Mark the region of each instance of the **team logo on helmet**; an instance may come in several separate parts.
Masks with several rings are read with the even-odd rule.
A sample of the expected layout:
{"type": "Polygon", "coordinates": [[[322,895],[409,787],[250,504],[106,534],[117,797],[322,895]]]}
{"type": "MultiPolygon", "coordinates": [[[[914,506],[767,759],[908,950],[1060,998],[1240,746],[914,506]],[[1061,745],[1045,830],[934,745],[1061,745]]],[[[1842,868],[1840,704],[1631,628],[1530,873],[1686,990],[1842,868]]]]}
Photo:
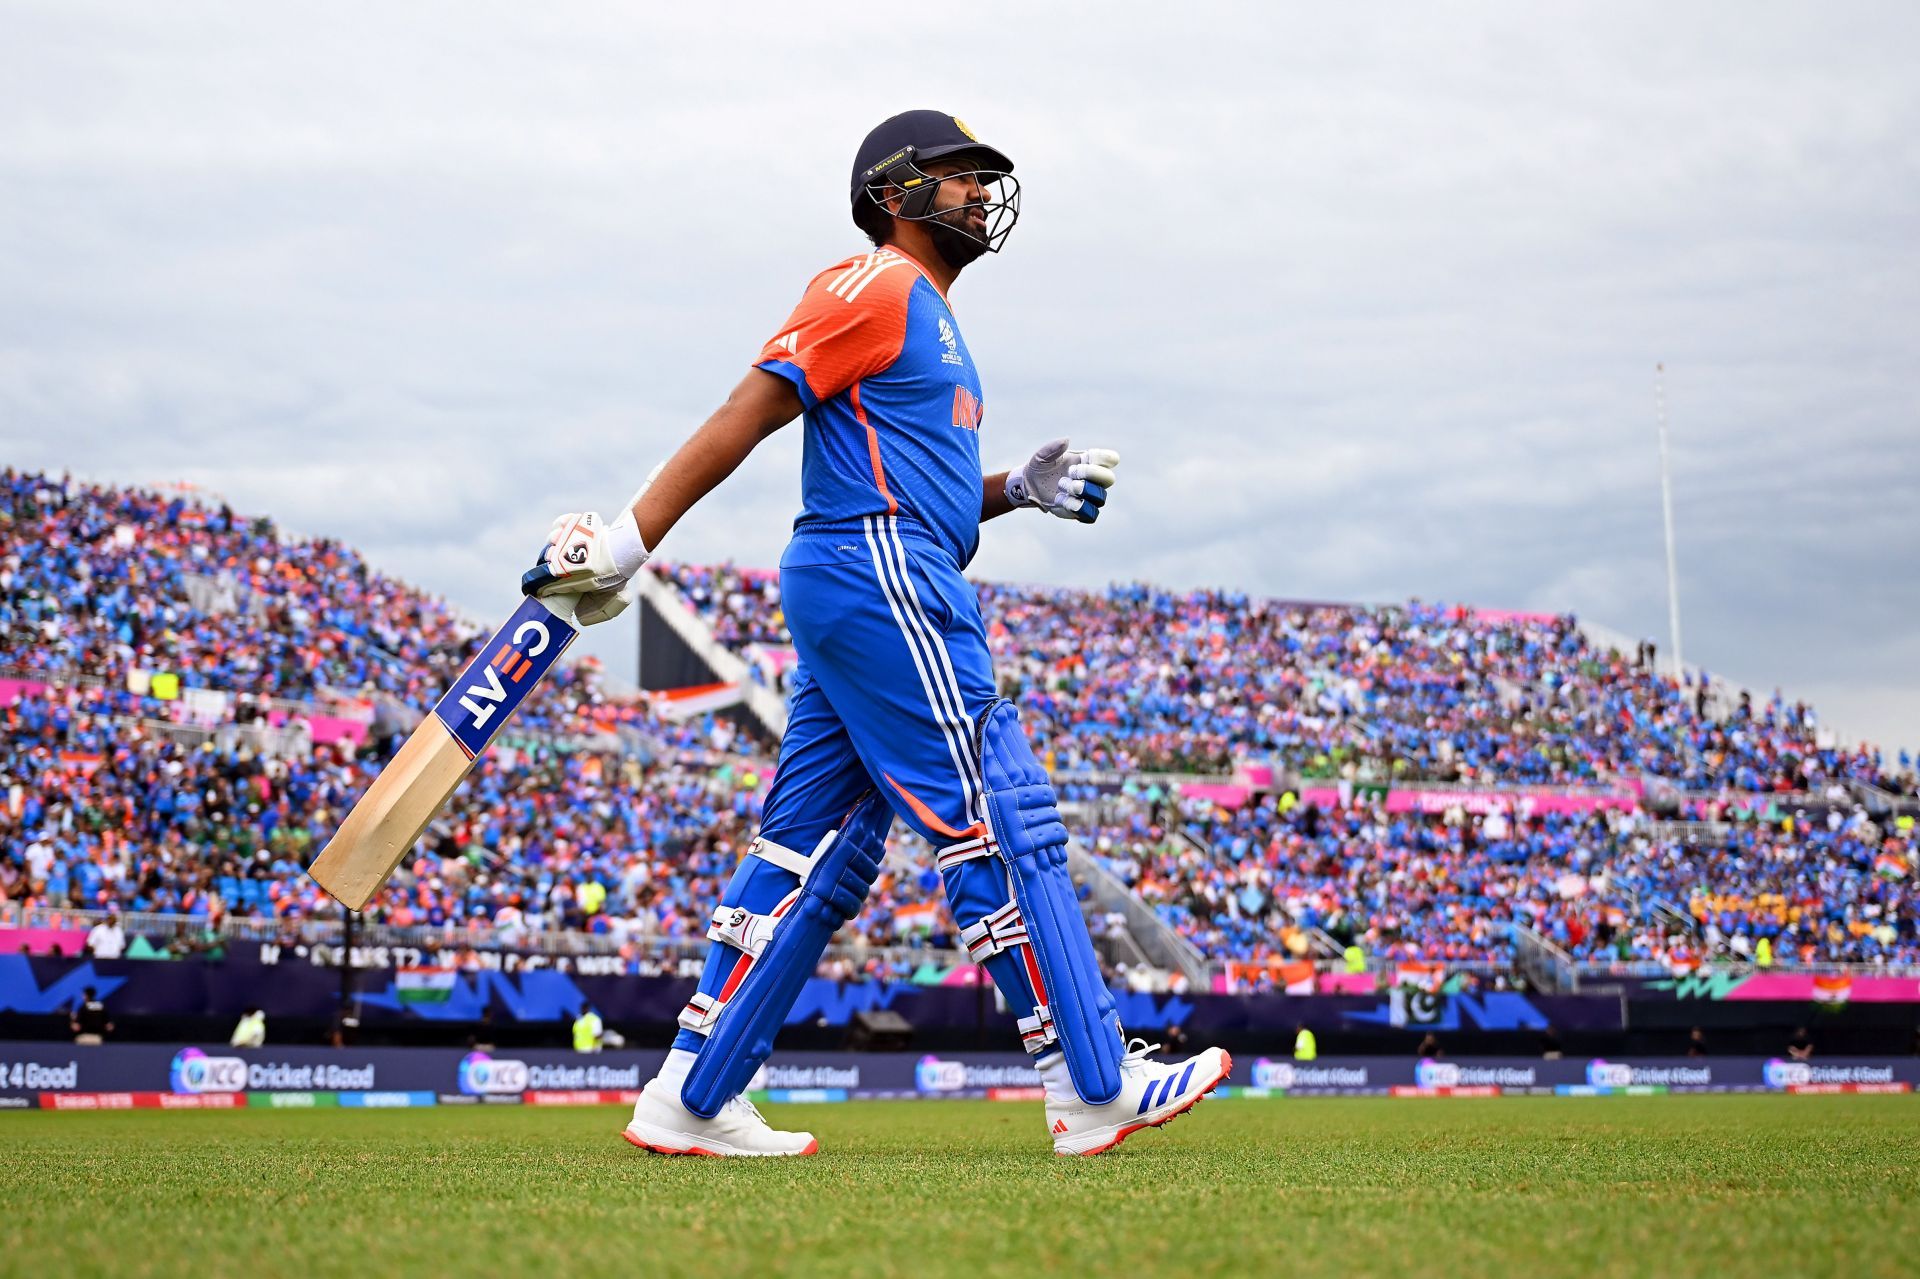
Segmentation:
{"type": "Polygon", "coordinates": [[[977,136],[965,123],[957,117],[953,117],[953,122],[960,132],[966,136],[969,140],[978,142],[977,136]]]}

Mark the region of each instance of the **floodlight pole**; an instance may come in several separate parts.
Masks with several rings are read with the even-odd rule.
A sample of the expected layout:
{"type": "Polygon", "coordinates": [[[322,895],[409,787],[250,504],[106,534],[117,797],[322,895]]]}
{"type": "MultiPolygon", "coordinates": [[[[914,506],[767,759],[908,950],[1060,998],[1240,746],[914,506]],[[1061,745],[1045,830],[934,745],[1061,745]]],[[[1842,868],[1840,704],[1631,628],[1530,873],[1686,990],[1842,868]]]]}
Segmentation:
{"type": "Polygon", "coordinates": [[[1671,480],[1669,457],[1668,428],[1664,395],[1663,364],[1656,364],[1655,404],[1658,433],[1665,536],[1670,630],[1670,648],[1673,671],[1677,679],[1684,679],[1684,673],[1671,480]]]}

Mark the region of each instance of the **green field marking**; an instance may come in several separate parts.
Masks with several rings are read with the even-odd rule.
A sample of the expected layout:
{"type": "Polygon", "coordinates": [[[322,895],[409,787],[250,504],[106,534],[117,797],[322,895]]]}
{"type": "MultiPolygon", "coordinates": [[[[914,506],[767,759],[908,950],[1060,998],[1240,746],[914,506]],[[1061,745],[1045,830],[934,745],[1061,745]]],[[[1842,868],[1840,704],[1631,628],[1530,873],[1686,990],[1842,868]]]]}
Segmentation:
{"type": "Polygon", "coordinates": [[[1590,1099],[1211,1101],[1164,1130],[1139,1134],[1114,1154],[1087,1160],[1052,1157],[1038,1105],[953,1101],[769,1107],[772,1121],[816,1132],[825,1152],[814,1159],[730,1161],[649,1157],[619,1140],[622,1110],[464,1107],[380,1112],[248,1108],[229,1112],[20,1113],[0,1117],[0,1275],[217,1275],[560,1274],[1126,1274],[1468,1275],[1909,1274],[1920,1238],[1920,1101],[1909,1097],[1611,1097],[1590,1099]]]}

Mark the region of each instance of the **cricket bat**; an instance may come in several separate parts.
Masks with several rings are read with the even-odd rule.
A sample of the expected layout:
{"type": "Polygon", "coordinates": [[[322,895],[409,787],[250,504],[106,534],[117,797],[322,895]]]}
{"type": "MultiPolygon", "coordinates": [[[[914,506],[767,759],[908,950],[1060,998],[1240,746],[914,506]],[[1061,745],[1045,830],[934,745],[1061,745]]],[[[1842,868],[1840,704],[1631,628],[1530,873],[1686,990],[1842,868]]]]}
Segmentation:
{"type": "Polygon", "coordinates": [[[358,912],[386,882],[483,752],[579,632],[572,620],[578,596],[565,594],[546,599],[529,596],[477,654],[371,785],[307,871],[314,881],[343,905],[358,912]]]}

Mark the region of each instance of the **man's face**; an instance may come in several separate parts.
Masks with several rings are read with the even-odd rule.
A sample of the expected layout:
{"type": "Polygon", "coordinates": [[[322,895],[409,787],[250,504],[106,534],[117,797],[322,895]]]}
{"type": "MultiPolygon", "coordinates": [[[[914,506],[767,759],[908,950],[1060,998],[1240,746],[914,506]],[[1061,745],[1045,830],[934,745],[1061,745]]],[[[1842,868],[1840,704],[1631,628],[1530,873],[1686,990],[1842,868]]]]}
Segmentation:
{"type": "Polygon", "coordinates": [[[931,215],[924,222],[936,250],[945,261],[956,270],[976,260],[986,252],[989,221],[985,207],[993,197],[978,173],[979,161],[963,155],[928,162],[922,168],[929,176],[937,180],[931,215]]]}
{"type": "Polygon", "coordinates": [[[941,181],[935,193],[933,221],[984,239],[987,223],[986,210],[982,207],[992,198],[989,188],[983,185],[977,172],[978,162],[963,156],[931,162],[924,168],[929,175],[941,181]]]}

